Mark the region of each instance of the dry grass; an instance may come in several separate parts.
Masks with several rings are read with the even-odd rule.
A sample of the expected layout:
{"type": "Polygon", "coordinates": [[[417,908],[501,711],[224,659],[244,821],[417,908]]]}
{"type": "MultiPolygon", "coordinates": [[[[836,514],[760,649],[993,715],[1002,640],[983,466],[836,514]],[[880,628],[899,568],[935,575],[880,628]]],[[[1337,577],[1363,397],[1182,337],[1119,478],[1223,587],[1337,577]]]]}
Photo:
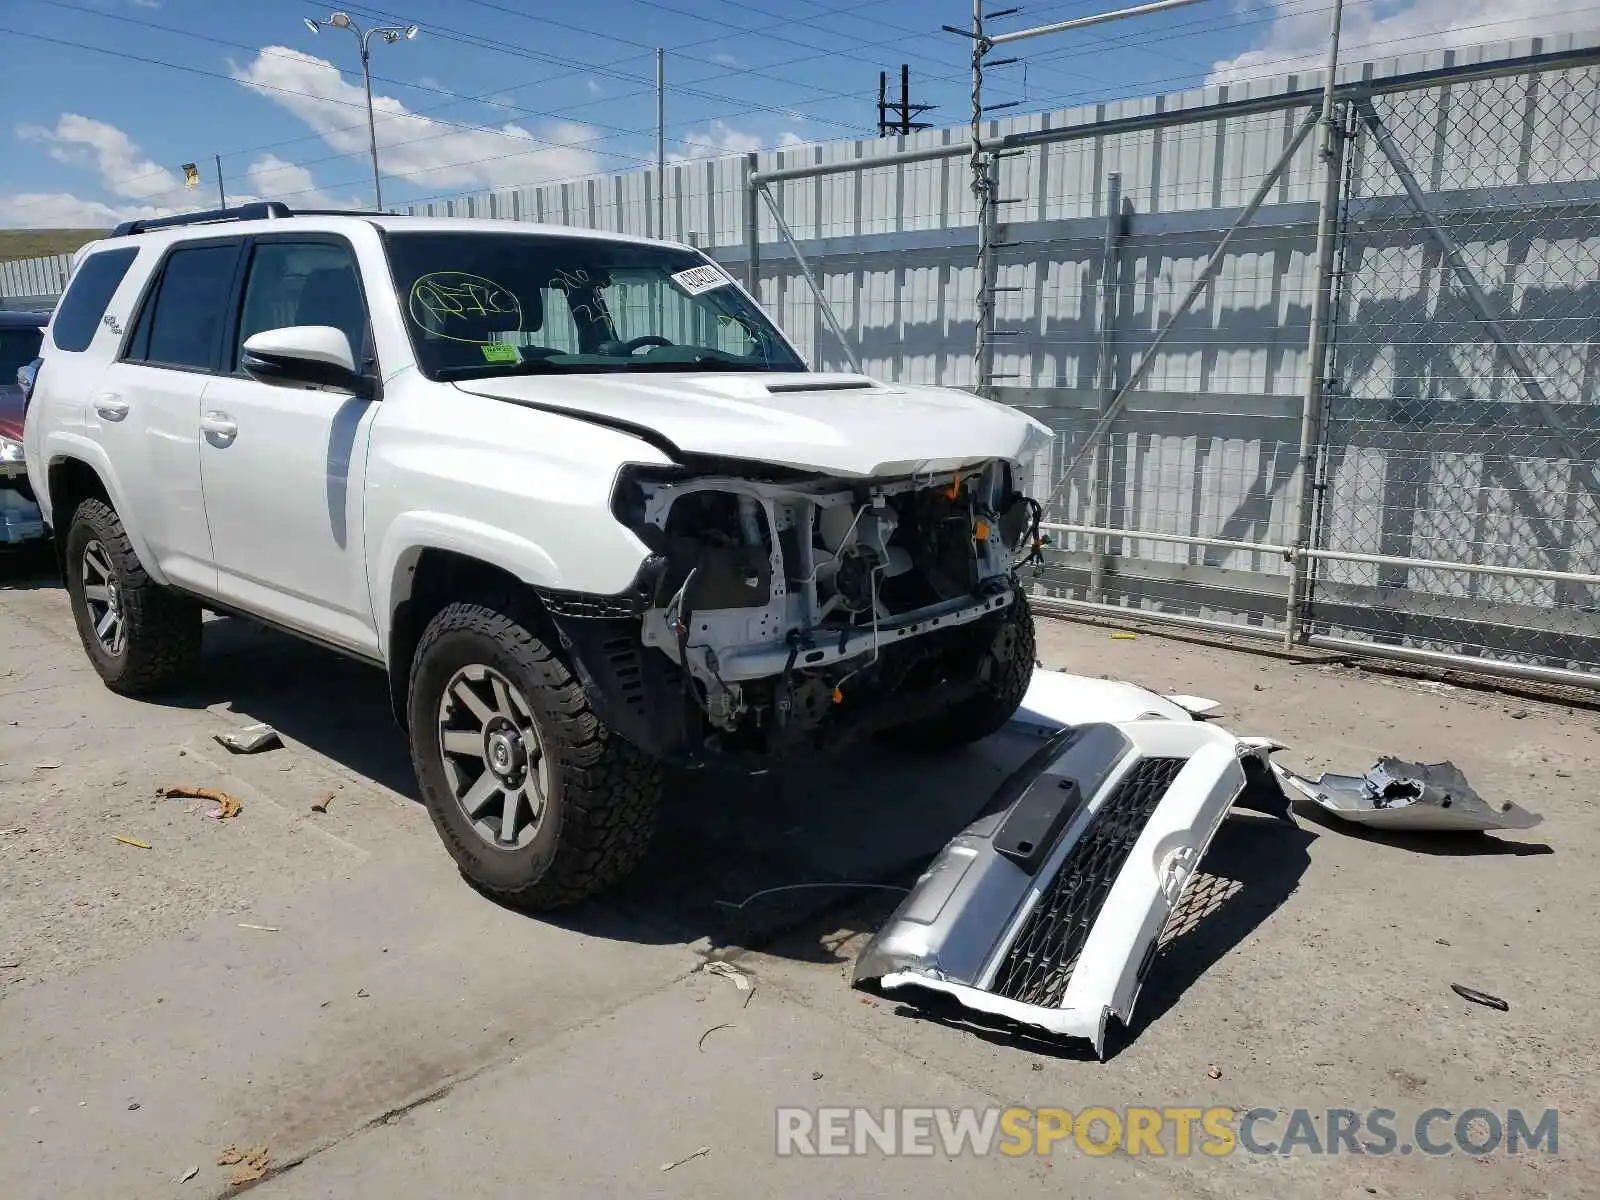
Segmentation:
{"type": "Polygon", "coordinates": [[[24,229],[0,229],[0,261],[9,261],[49,255],[70,254],[87,242],[104,234],[107,230],[61,229],[28,230],[24,229]]]}

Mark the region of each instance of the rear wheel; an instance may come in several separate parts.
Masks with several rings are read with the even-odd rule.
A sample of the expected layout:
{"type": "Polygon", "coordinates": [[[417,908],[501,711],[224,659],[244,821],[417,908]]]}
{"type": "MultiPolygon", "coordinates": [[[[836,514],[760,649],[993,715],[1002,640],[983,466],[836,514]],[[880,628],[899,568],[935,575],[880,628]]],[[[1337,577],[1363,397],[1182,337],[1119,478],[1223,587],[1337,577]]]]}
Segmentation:
{"type": "Polygon", "coordinates": [[[88,658],[110,690],[130,695],[153,692],[176,683],[190,671],[198,657],[201,640],[201,609],[194,602],[159,585],[148,575],[133,550],[117,512],[100,499],[83,500],[73,515],[65,537],[65,580],[72,612],[88,658]]]}
{"type": "Polygon", "coordinates": [[[979,684],[976,693],[932,717],[894,728],[885,733],[886,740],[905,749],[937,752],[973,743],[998,731],[1009,721],[1024,699],[1036,662],[1036,643],[1034,627],[1026,595],[1019,588],[1012,604],[1006,609],[989,645],[985,649],[978,665],[979,684]]]}
{"type": "Polygon", "coordinates": [[[663,767],[604,727],[564,663],[529,628],[514,597],[493,603],[451,603],[430,622],[419,641],[411,673],[408,706],[413,765],[434,824],[465,877],[486,894],[525,909],[548,910],[575,903],[614,883],[635,866],[647,847],[662,789],[663,767]]]}

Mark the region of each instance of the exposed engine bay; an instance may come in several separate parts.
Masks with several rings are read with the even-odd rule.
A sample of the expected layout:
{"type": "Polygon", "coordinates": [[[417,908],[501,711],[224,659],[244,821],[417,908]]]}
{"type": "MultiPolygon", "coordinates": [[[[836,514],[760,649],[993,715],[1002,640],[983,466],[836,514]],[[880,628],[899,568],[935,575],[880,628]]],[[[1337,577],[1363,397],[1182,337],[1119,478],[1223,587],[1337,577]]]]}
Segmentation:
{"type": "Polygon", "coordinates": [[[686,706],[698,714],[711,748],[773,753],[804,741],[829,721],[912,686],[936,687],[947,673],[975,670],[1014,600],[1018,557],[1039,552],[1039,505],[1016,490],[1010,464],[992,459],[942,476],[863,481],[801,477],[783,480],[638,469],[625,474],[616,492],[615,513],[664,561],[642,620],[641,644],[666,656],[679,672],[686,706]]]}

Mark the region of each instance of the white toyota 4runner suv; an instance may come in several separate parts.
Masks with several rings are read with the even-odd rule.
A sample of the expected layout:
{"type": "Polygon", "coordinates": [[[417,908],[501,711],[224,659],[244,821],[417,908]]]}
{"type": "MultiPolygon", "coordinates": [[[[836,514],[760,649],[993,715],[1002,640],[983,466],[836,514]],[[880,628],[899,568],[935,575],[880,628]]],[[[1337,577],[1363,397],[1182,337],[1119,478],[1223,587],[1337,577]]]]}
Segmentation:
{"type": "Polygon", "coordinates": [[[621,236],[505,222],[299,212],[267,204],[123,226],[83,254],[50,325],[24,433],[29,477],[52,529],[77,625],[90,660],[112,690],[135,695],[174,683],[198,656],[202,609],[242,615],[384,667],[431,818],[467,879],[494,897],[538,909],[568,904],[618,879],[645,850],[667,762],[761,764],[884,732],[929,749],[979,739],[1004,724],[1021,700],[1034,664],[1032,620],[1013,570],[1038,544],[1039,506],[1023,494],[1021,472],[1050,437],[1030,416],[962,392],[813,372],[743,288],[697,249],[621,236]]]}

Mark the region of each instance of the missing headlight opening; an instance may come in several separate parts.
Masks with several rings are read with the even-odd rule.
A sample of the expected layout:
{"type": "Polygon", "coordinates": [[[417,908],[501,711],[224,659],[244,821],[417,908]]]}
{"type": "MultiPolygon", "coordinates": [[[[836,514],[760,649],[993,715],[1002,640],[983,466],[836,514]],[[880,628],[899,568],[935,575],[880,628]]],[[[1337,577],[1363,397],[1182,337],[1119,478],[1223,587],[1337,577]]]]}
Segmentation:
{"type": "Polygon", "coordinates": [[[1012,574],[1021,555],[1038,543],[1039,507],[1016,491],[1009,463],[993,460],[934,475],[862,481],[799,476],[791,480],[717,473],[700,475],[643,468],[625,473],[616,488],[615,512],[662,561],[641,628],[641,644],[663,652],[681,672],[685,708],[708,750],[770,754],[868,732],[870,707],[913,692],[969,686],[980,680],[1017,593],[1012,574]]]}

